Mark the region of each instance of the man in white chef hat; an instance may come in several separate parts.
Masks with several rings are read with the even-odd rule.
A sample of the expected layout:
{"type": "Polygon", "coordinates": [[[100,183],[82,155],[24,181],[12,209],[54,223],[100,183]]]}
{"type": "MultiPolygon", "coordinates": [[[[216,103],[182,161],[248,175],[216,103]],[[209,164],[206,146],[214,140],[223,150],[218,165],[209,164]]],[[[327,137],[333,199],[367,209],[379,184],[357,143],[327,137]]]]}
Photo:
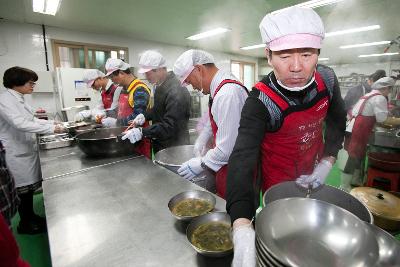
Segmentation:
{"type": "Polygon", "coordinates": [[[104,116],[117,118],[118,101],[120,93],[122,88],[112,82],[110,79],[106,78],[104,73],[97,69],[88,69],[84,71],[83,80],[88,86],[94,90],[99,91],[101,95],[99,102],[96,107],[92,110],[84,110],[78,113],[75,117],[75,121],[81,121],[85,119],[89,119],[92,117],[99,119],[104,116]]]}
{"type": "Polygon", "coordinates": [[[174,65],[174,72],[183,84],[191,84],[194,89],[210,95],[209,106],[209,120],[197,139],[194,148],[194,153],[195,157],[183,163],[177,172],[186,179],[191,180],[203,174],[207,170],[217,173],[215,181],[217,194],[225,199],[226,185],[227,163],[233,147],[237,134],[241,110],[248,95],[248,91],[232,74],[227,71],[219,70],[214,63],[214,59],[212,55],[205,51],[192,49],[183,53],[176,61],[174,65]],[[214,141],[214,147],[207,151],[206,146],[211,137],[214,141]]]}
{"type": "Polygon", "coordinates": [[[260,23],[261,36],[266,46],[266,56],[273,70],[254,86],[242,110],[238,136],[228,164],[227,191],[227,210],[231,217],[233,224],[234,255],[233,266],[255,266],[255,234],[251,221],[258,207],[260,192],[264,192],[273,185],[286,181],[294,181],[306,191],[306,188],[315,188],[323,184],[331,169],[343,141],[346,118],[346,114],[337,79],[332,69],[317,64],[324,33],[324,27],[320,17],[313,9],[292,7],[275,14],[267,14],[260,23]]]}
{"type": "Polygon", "coordinates": [[[140,67],[138,72],[144,74],[147,80],[155,86],[154,99],[154,106],[142,114],[137,115],[133,122],[137,127],[142,126],[147,121],[152,121],[152,125],[147,127],[142,128],[142,136],[137,136],[134,129],[129,130],[121,139],[129,139],[131,143],[135,143],[139,141],[144,137],[152,140],[153,154],[161,150],[172,146],[185,145],[189,145],[189,139],[188,122],[190,115],[190,95],[186,87],[183,87],[172,71],[168,72],[165,58],[159,52],[152,50],[147,50],[141,54],[139,62],[140,67]]]}

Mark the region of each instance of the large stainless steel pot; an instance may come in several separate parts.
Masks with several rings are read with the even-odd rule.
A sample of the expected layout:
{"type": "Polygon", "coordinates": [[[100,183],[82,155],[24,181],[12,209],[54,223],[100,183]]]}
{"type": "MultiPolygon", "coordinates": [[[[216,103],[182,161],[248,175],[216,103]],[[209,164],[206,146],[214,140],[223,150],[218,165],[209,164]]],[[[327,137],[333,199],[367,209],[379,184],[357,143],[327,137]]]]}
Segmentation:
{"type": "Polygon", "coordinates": [[[91,157],[113,156],[129,154],[136,154],[134,151],[135,145],[130,143],[129,140],[121,140],[122,133],[127,127],[117,127],[115,128],[95,129],[91,131],[78,134],[75,138],[78,145],[81,150],[86,154],[91,157]]]}
{"type": "MultiPolygon", "coordinates": [[[[184,145],[180,146],[176,146],[167,148],[160,151],[155,154],[155,162],[160,165],[166,168],[175,173],[179,173],[177,171],[181,166],[185,162],[189,160],[195,156],[193,151],[194,147],[193,145],[184,145]]],[[[194,183],[206,189],[211,192],[215,193],[215,174],[207,171],[204,175],[197,177],[193,180],[194,183]]]]}
{"type": "MultiPolygon", "coordinates": [[[[331,186],[327,185],[323,185],[318,188],[311,191],[309,198],[320,200],[333,204],[347,210],[355,215],[362,220],[369,223],[373,223],[373,216],[369,210],[364,204],[355,197],[341,190],[331,186]]],[[[283,182],[269,188],[265,193],[263,197],[263,205],[265,206],[274,201],[280,199],[295,197],[306,197],[307,193],[307,190],[299,186],[293,181],[283,182]]]]}

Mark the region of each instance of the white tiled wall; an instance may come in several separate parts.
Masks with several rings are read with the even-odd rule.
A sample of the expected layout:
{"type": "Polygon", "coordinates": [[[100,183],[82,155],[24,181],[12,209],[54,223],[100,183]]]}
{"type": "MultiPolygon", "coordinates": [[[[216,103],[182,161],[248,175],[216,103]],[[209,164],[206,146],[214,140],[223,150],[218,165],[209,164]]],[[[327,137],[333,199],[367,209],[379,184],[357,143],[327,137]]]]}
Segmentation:
{"type": "MultiPolygon", "coordinates": [[[[15,65],[26,67],[36,71],[46,71],[44,47],[41,25],[37,25],[8,21],[2,21],[0,24],[0,72],[1,78],[6,69],[15,65]]],[[[168,68],[172,68],[174,62],[178,56],[186,50],[191,48],[139,40],[132,38],[120,36],[115,36],[107,33],[101,34],[73,31],[67,29],[52,27],[46,27],[47,46],[50,70],[54,70],[51,43],[51,39],[71,41],[104,45],[109,45],[129,47],[129,63],[136,68],[138,64],[138,55],[144,51],[150,49],[154,49],[163,54],[167,61],[168,68]]],[[[230,70],[230,61],[235,60],[258,63],[256,58],[242,56],[213,51],[208,51],[212,53],[216,61],[216,65],[220,68],[230,70]]],[[[55,111],[52,94],[44,93],[38,93],[30,98],[33,107],[44,107],[51,111],[55,111]]],[[[207,96],[202,101],[202,107],[204,111],[207,104],[207,96]]]]}

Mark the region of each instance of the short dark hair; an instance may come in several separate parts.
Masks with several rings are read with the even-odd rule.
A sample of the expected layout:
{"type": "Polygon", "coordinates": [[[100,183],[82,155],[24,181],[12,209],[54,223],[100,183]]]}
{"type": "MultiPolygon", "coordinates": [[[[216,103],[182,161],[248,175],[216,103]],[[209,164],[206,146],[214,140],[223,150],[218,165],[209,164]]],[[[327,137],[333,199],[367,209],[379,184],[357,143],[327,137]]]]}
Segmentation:
{"type": "Polygon", "coordinates": [[[373,82],[375,82],[380,79],[386,76],[386,74],[385,70],[379,69],[369,76],[369,79],[373,82]]]}
{"type": "Polygon", "coordinates": [[[203,66],[208,67],[206,68],[213,67],[216,65],[213,63],[205,63],[207,64],[203,64],[203,66]]]}
{"type": "Polygon", "coordinates": [[[125,73],[128,74],[132,74],[132,73],[130,69],[130,68],[125,69],[127,70],[120,70],[120,71],[125,73]]]}
{"type": "Polygon", "coordinates": [[[7,88],[11,89],[14,87],[23,85],[30,81],[36,82],[38,79],[38,75],[33,71],[29,69],[16,66],[6,70],[4,73],[3,80],[3,85],[7,88]]]}

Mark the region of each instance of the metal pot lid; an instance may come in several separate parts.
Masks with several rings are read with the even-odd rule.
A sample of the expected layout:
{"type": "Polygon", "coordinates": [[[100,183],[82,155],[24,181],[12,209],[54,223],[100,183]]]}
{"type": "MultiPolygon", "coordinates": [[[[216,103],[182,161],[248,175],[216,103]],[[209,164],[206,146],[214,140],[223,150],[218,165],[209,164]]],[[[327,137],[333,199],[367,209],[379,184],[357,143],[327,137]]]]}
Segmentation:
{"type": "Polygon", "coordinates": [[[373,215],[387,219],[391,220],[400,221],[400,198],[392,194],[385,191],[374,188],[368,187],[358,187],[351,190],[350,194],[352,195],[364,203],[369,209],[373,215]]]}

